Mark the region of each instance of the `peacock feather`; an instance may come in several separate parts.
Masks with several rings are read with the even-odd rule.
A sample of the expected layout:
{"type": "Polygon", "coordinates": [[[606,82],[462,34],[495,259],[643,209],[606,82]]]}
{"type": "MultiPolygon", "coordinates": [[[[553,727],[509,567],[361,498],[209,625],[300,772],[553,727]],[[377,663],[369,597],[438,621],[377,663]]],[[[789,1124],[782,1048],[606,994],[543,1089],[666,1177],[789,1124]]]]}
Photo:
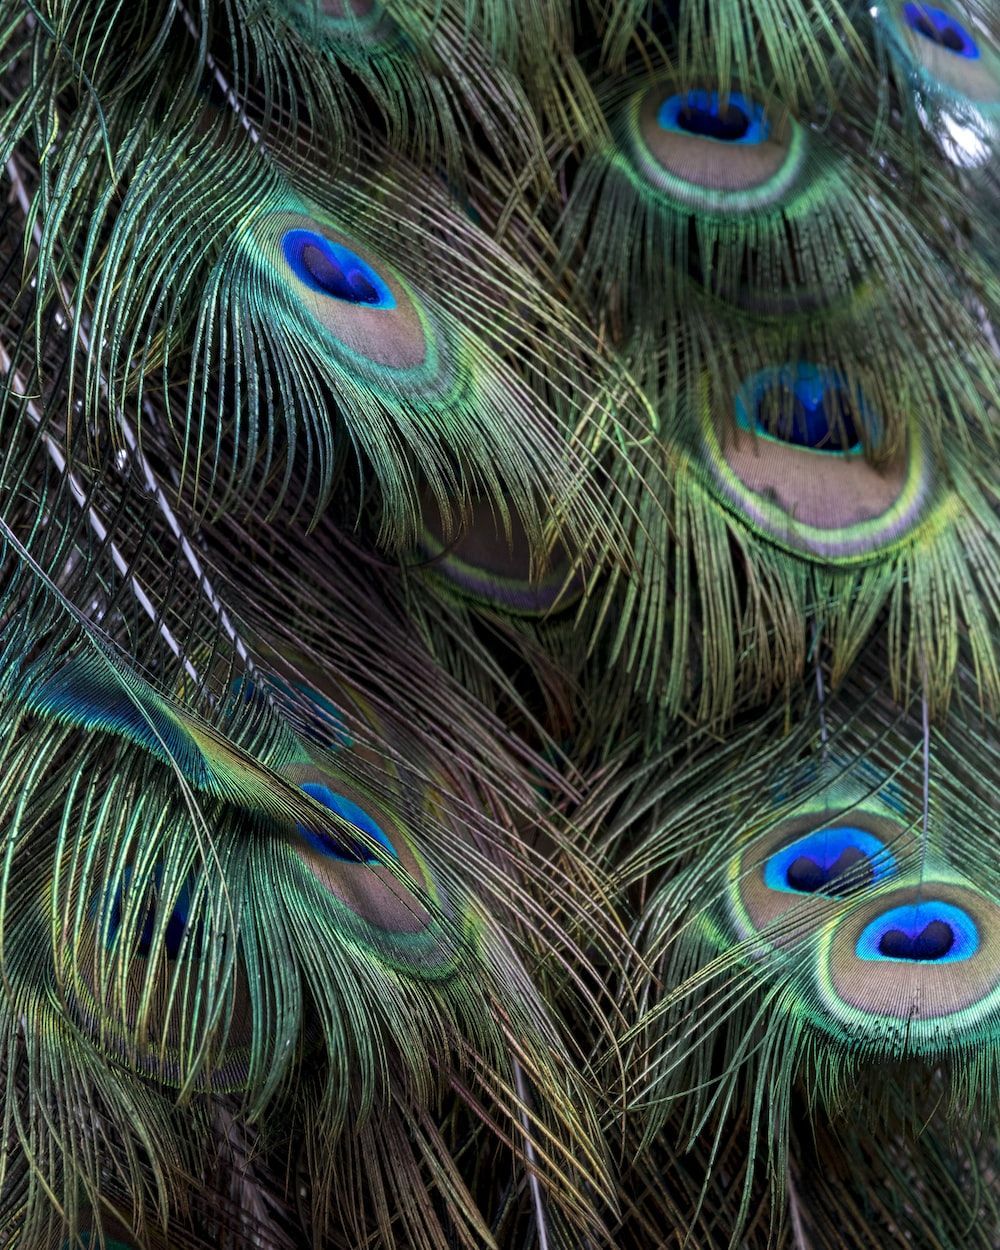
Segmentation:
{"type": "Polygon", "coordinates": [[[1000,1238],[1000,893],[996,849],[1000,689],[1000,344],[1000,21],[986,0],[141,0],[0,0],[0,1075],[0,1250],[779,1250],[992,1249],[1000,1238]]]}

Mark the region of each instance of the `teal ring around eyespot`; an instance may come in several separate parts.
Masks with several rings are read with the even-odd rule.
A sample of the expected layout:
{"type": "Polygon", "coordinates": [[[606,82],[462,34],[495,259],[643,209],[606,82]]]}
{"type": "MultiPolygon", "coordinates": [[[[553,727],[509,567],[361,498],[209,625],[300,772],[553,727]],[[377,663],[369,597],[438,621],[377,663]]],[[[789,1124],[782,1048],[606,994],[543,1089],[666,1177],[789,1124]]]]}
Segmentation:
{"type": "MultiPolygon", "coordinates": [[[[91,949],[91,937],[85,934],[80,942],[63,947],[62,994],[76,1025],[94,1037],[95,1044],[116,1066],[120,1064],[163,1085],[178,1086],[185,1083],[185,1066],[191,1058],[171,1021],[180,1004],[174,1000],[165,1012],[158,1009],[154,1024],[161,1034],[161,1042],[138,1044],[135,1037],[136,1020],[129,1014],[137,1008],[140,998],[131,996],[124,1002],[111,985],[114,996],[111,1016],[96,984],[78,962],[81,954],[91,949]]],[[[190,1087],[200,1091],[233,1092],[244,1088],[250,1063],[253,1031],[253,1007],[243,964],[234,947],[223,966],[232,973],[231,1015],[228,1021],[225,1049],[204,1066],[190,1087]]],[[[86,917],[94,938],[104,938],[103,946],[109,950],[103,916],[108,912],[99,901],[92,900],[86,917]]],[[[178,993],[182,1001],[192,983],[187,977],[178,993]]],[[[126,957],[130,966],[136,957],[129,953],[126,957]]],[[[195,951],[192,962],[201,958],[195,951]]]]}
{"type": "Polygon", "coordinates": [[[444,587],[453,595],[478,603],[487,608],[525,617],[542,617],[554,611],[561,613],[577,602],[584,592],[585,580],[582,574],[573,571],[568,559],[557,558],[536,580],[529,580],[526,572],[522,575],[505,573],[496,568],[464,559],[461,554],[461,541],[450,546],[426,523],[418,540],[419,551],[429,560],[424,569],[424,576],[444,587]]]}
{"type": "MultiPolygon", "coordinates": [[[[309,216],[304,206],[295,204],[266,211],[251,221],[234,245],[237,256],[256,273],[250,285],[250,309],[259,333],[271,341],[294,340],[297,353],[305,350],[315,355],[317,369],[339,386],[355,382],[384,392],[393,403],[404,397],[408,405],[470,402],[466,393],[474,385],[469,367],[461,359],[449,360],[436,321],[419,293],[384,258],[366,254],[366,249],[334,224],[309,216]],[[347,248],[351,255],[372,269],[393,297],[394,307],[380,307],[347,301],[318,292],[301,278],[285,256],[282,239],[297,228],[318,235],[347,248]]],[[[238,296],[242,305],[247,302],[247,281],[225,260],[221,274],[231,300],[238,296]]]]}
{"type": "MultiPolygon", "coordinates": [[[[341,898],[324,886],[322,880],[307,870],[297,884],[297,902],[312,910],[312,921],[321,936],[326,925],[330,925],[339,940],[367,956],[375,956],[382,963],[397,972],[424,980],[444,981],[453,976],[467,959],[478,957],[485,925],[484,918],[470,898],[464,897],[457,901],[448,896],[415,847],[409,844],[407,850],[415,859],[420,879],[414,878],[415,886],[424,892],[431,909],[428,925],[404,931],[389,929],[360,915],[341,898]]],[[[357,864],[347,866],[366,874],[380,868],[378,864],[357,864]]],[[[414,899],[424,905],[422,899],[415,895],[414,899]]],[[[286,850],[295,855],[290,844],[286,850]]]]}
{"type": "Polygon", "coordinates": [[[444,585],[454,594],[480,604],[487,608],[530,618],[543,617],[555,610],[561,613],[578,601],[584,590],[583,578],[569,576],[563,571],[549,574],[537,582],[499,575],[465,563],[456,557],[448,555],[443,561],[427,565],[425,576],[444,585]]]}
{"type": "MultiPolygon", "coordinates": [[[[803,178],[807,148],[807,138],[801,126],[789,115],[787,151],[778,171],[759,185],[735,189],[713,188],[685,178],[669,169],[658,160],[642,133],[641,114],[650,91],[644,90],[635,94],[627,105],[622,122],[626,143],[623,150],[617,150],[612,158],[613,167],[626,176],[639,193],[653,191],[669,203],[713,217],[730,218],[765,209],[781,213],[789,208],[789,195],[799,181],[803,182],[802,194],[809,197],[811,181],[803,178]]],[[[692,135],[692,141],[710,143],[722,149],[728,146],[711,139],[698,139],[692,135]]],[[[745,151],[756,144],[732,144],[734,149],[745,151]]],[[[658,116],[663,104],[656,108],[658,116]]]]}

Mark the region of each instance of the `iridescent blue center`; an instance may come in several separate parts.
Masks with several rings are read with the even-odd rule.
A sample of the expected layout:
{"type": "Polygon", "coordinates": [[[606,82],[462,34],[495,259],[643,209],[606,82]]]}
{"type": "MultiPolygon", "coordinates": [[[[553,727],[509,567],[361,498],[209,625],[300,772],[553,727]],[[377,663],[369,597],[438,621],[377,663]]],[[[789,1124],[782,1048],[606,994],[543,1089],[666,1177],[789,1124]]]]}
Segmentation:
{"type": "Polygon", "coordinates": [[[291,229],[283,235],[282,246],[286,260],[298,279],[314,291],[348,303],[390,310],[396,306],[395,298],[384,280],[363,259],[348,248],[316,232],[303,229],[291,229]]]}
{"type": "Polygon", "coordinates": [[[980,942],[978,930],[973,919],[962,909],[939,900],[926,900],[895,907],[870,922],[861,933],[856,944],[856,953],[859,959],[946,963],[968,959],[977,952],[980,942]]]}
{"type": "MultiPolygon", "coordinates": [[[[168,959],[173,960],[178,957],[183,939],[188,927],[190,907],[190,888],[185,884],[179,892],[169,915],[163,936],[163,949],[168,959]]],[[[154,882],[149,886],[148,902],[142,926],[135,937],[133,953],[144,959],[148,958],[159,922],[158,911],[158,895],[162,873],[158,869],[154,875],[154,882]]],[[[131,888],[133,868],[126,868],[111,904],[107,922],[106,943],[109,951],[117,939],[122,923],[122,915],[127,891],[131,888]]]]}
{"type": "Polygon", "coordinates": [[[980,51],[974,38],[957,20],[942,9],[918,3],[906,3],[903,10],[904,19],[909,27],[918,34],[951,52],[967,59],[979,59],[980,51]]]}
{"type": "MultiPolygon", "coordinates": [[[[332,791],[326,784],[318,782],[305,782],[301,787],[305,793],[368,836],[395,859],[396,853],[389,839],[372,817],[360,807],[344,796],[332,791]]],[[[372,864],[380,862],[380,857],[360,841],[347,836],[315,831],[299,823],[297,830],[313,848],[327,857],[349,862],[372,864]]]]}
{"type": "Polygon", "coordinates": [[[696,89],[669,97],[660,106],[657,116],[658,125],[665,130],[680,132],[728,144],[754,145],[762,143],[770,136],[771,126],[765,115],[764,106],[735,91],[722,100],[718,91],[696,89]]]}
{"type": "Polygon", "coordinates": [[[822,452],[858,454],[863,450],[858,427],[859,416],[870,429],[874,422],[859,390],[855,388],[853,396],[845,380],[835,371],[805,363],[766,369],[754,375],[742,386],[735,401],[737,427],[796,446],[822,452]]]}
{"type": "Polygon", "coordinates": [[[847,825],[831,827],[804,835],[771,855],[764,865],[764,884],[775,891],[839,896],[867,887],[882,880],[894,871],[895,859],[891,852],[878,837],[862,829],[847,825]]]}

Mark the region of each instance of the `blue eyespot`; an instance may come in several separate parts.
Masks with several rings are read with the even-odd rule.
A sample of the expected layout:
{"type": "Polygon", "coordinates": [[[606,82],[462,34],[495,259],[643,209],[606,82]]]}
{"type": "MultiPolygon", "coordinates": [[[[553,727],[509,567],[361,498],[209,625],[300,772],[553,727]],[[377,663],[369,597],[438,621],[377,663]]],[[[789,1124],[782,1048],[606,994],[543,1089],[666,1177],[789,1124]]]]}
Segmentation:
{"type": "Polygon", "coordinates": [[[895,871],[895,857],[878,837],[862,829],[847,825],[828,828],[804,835],[770,856],[765,865],[763,875],[765,885],[773,891],[840,896],[877,883],[895,871]]]}
{"type": "Polygon", "coordinates": [[[971,34],[953,17],[941,9],[918,3],[906,3],[903,10],[904,20],[913,31],[948,51],[968,59],[979,59],[980,49],[971,34]]]}
{"type": "MultiPolygon", "coordinates": [[[[188,927],[190,907],[190,888],[185,884],[179,892],[167,922],[163,940],[163,948],[169,961],[178,957],[183,939],[188,927]]],[[[149,899],[143,925],[135,939],[134,954],[144,959],[149,956],[158,922],[157,899],[162,873],[158,867],[149,890],[149,899]]],[[[134,872],[131,867],[124,869],[120,883],[116,890],[108,913],[106,937],[107,949],[111,949],[116,941],[121,927],[125,892],[130,888],[134,872]]]]}
{"type": "MultiPolygon", "coordinates": [[[[301,787],[305,793],[380,844],[391,857],[396,858],[396,853],[388,838],[372,817],[356,804],[344,796],[334,792],[324,783],[306,782],[301,787]]],[[[296,827],[301,836],[316,850],[328,857],[345,861],[372,864],[380,862],[378,857],[367,847],[355,839],[315,831],[300,824],[296,827]]]]}
{"type": "Polygon", "coordinates": [[[669,97],[658,109],[657,121],[662,129],[682,132],[724,143],[748,145],[759,144],[770,138],[771,129],[764,106],[749,99],[740,92],[731,92],[723,105],[718,91],[696,89],[669,97]]]}
{"type": "Polygon", "coordinates": [[[314,291],[351,304],[358,304],[373,308],[390,309],[396,307],[396,300],[388,286],[373,268],[348,248],[315,232],[302,229],[291,229],[283,235],[282,246],[287,262],[300,281],[314,291]]]}
{"type": "Polygon", "coordinates": [[[860,418],[873,440],[877,441],[876,419],[865,402],[859,388],[854,388],[853,396],[845,380],[835,371],[802,362],[796,364],[762,370],[748,379],[738,391],[735,406],[736,425],[741,429],[754,431],[757,435],[816,451],[858,455],[863,450],[858,424],[860,418]]]}
{"type": "Polygon", "coordinates": [[[868,924],[861,933],[856,943],[856,956],[861,959],[949,963],[968,959],[976,953],[980,944],[978,929],[973,919],[962,909],[942,901],[928,900],[901,905],[891,909],[868,924]]]}

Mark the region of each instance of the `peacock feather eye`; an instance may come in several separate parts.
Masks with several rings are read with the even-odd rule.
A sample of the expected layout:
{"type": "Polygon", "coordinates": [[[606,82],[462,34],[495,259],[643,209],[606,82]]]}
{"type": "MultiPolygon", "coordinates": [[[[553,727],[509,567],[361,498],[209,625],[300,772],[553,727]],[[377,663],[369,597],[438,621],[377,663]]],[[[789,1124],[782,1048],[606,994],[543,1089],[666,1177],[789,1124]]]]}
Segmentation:
{"type": "Polygon", "coordinates": [[[304,340],[304,348],[315,351],[318,365],[325,365],[331,374],[346,373],[365,383],[390,389],[394,395],[405,388],[413,399],[419,399],[425,390],[440,388],[444,364],[429,313],[398,272],[341,231],[300,213],[274,210],[255,221],[243,246],[258,272],[262,298],[266,298],[275,328],[285,327],[304,340]]]}
{"type": "Polygon", "coordinates": [[[920,880],[875,894],[844,913],[826,928],[818,952],[817,979],[822,1010],[816,1022],[868,1045],[904,1046],[922,1053],[941,1052],[958,1042],[989,1035],[1000,1012],[1000,907],[979,890],[932,872],[920,880]]]}
{"type": "Polygon", "coordinates": [[[1000,54],[966,19],[957,5],[935,5],[896,0],[879,12],[892,49],[900,60],[905,73],[919,82],[922,92],[940,103],[995,116],[1000,110],[1000,54]]]}
{"type": "MultiPolygon", "coordinates": [[[[323,781],[307,781],[300,784],[304,792],[382,846],[388,855],[397,858],[395,850],[385,833],[367,811],[345,796],[334,791],[323,781]]],[[[354,863],[373,864],[380,862],[377,854],[359,840],[309,828],[299,823],[297,827],[299,833],[315,850],[328,857],[354,863]]]]}
{"type": "Polygon", "coordinates": [[[441,522],[440,511],[432,499],[427,498],[423,510],[423,530],[419,539],[420,552],[429,561],[424,572],[432,580],[444,583],[464,597],[494,609],[517,616],[538,617],[567,608],[579,600],[584,588],[584,578],[573,570],[568,553],[561,543],[557,544],[533,577],[530,543],[522,521],[513,510],[510,514],[511,535],[508,541],[492,508],[486,501],[478,500],[473,504],[468,522],[454,539],[446,539],[441,522]]]}
{"type": "Polygon", "coordinates": [[[290,848],[309,875],[298,878],[301,895],[309,900],[316,923],[329,923],[341,937],[369,950],[394,967],[422,976],[445,976],[453,967],[457,951],[456,942],[441,914],[452,914],[449,900],[415,844],[401,813],[395,810],[390,799],[364,792],[353,782],[314,762],[286,763],[280,772],[317,802],[342,817],[384,849],[384,854],[335,830],[297,824],[290,848]]]}
{"type": "Polygon", "coordinates": [[[629,154],[636,175],[651,189],[677,208],[715,214],[739,214],[770,207],[780,208],[802,178],[806,136],[785,108],[735,89],[725,96],[715,89],[704,87],[680,91],[669,81],[641,91],[634,96],[626,113],[626,132],[630,137],[629,154]]]}
{"type": "Polygon", "coordinates": [[[873,464],[862,454],[865,444],[878,450],[882,437],[881,420],[858,387],[849,387],[837,371],[807,362],[765,368],[746,379],[728,405],[711,420],[707,381],[702,419],[706,467],[719,501],[760,535],[802,556],[829,563],[858,562],[875,557],[911,533],[924,519],[932,503],[932,481],[917,422],[910,421],[904,445],[881,463],[873,464]]]}
{"type": "Polygon", "coordinates": [[[689,299],[692,287],[727,306],[787,318],[835,308],[864,287],[886,260],[867,226],[867,193],[853,174],[846,151],[832,138],[798,121],[789,108],[762,89],[743,82],[724,90],[710,80],[692,81],[662,76],[608,87],[603,100],[613,137],[588,157],[577,175],[561,226],[566,261],[583,244],[582,278],[592,283],[632,321],[661,324],[673,301],[689,299]]]}
{"type": "Polygon", "coordinates": [[[738,940],[763,938],[769,947],[785,947],[817,933],[830,912],[841,910],[843,902],[884,884],[899,874],[900,866],[914,853],[914,838],[882,799],[849,792],[836,785],[822,798],[809,802],[761,835],[755,836],[729,864],[728,912],[738,940]]]}
{"type": "Polygon", "coordinates": [[[859,959],[876,960],[889,959],[928,963],[969,959],[980,946],[978,931],[974,920],[968,913],[951,904],[932,898],[919,900],[891,908],[870,922],[858,937],[855,952],[859,959]]]}
{"type": "Polygon", "coordinates": [[[742,92],[734,92],[723,98],[719,92],[700,89],[672,95],[661,104],[657,116],[658,125],[666,131],[679,131],[728,144],[761,144],[770,137],[771,128],[763,105],[747,98],[742,92]]]}

